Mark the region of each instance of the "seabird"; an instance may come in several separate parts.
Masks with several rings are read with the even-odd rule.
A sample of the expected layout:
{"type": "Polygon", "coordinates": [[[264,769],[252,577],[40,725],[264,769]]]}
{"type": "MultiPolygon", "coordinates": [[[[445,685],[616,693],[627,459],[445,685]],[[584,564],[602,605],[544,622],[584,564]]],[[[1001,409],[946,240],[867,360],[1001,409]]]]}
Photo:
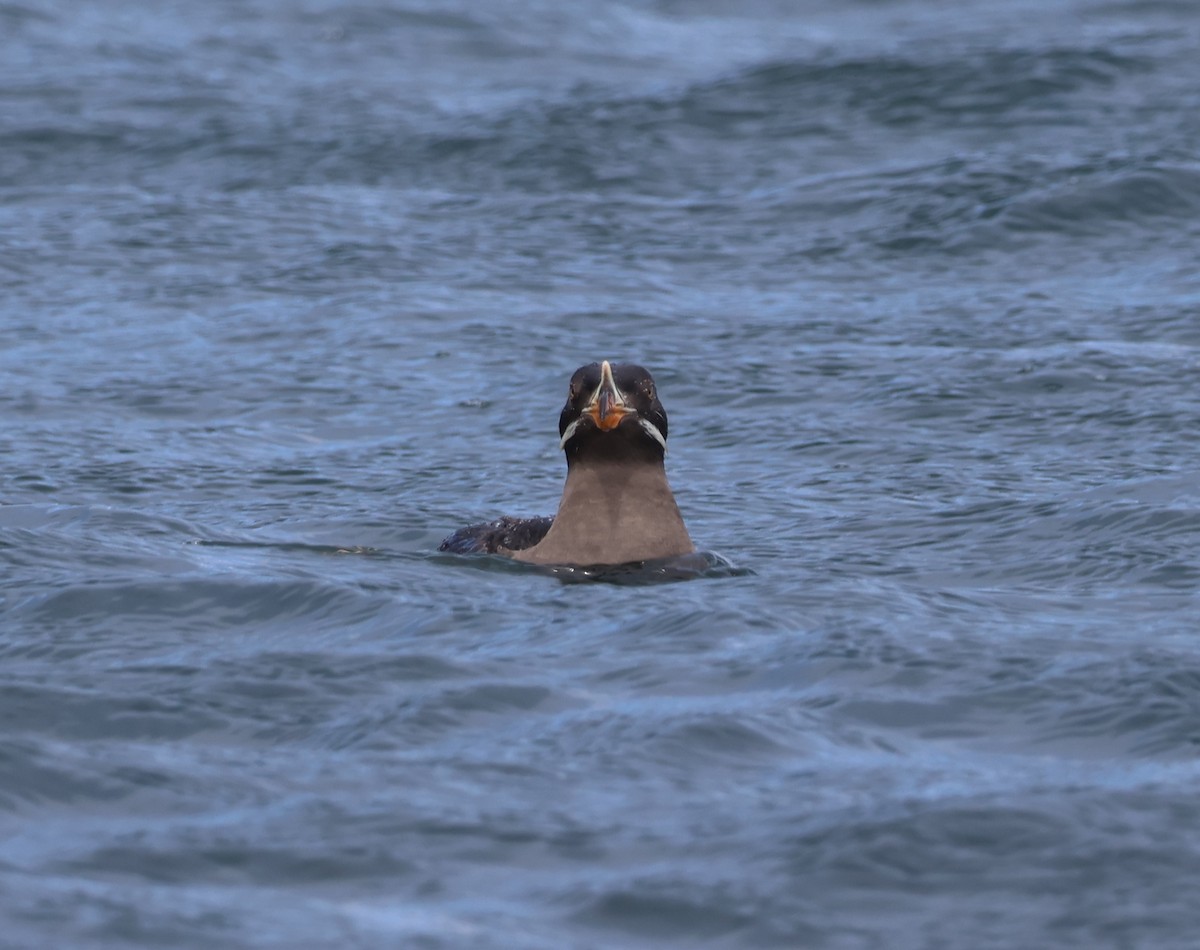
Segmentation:
{"type": "Polygon", "coordinates": [[[521,519],[509,517],[463,528],[444,540],[438,550],[460,553],[491,553],[538,565],[610,565],[680,556],[695,550],[668,483],[664,465],[668,428],[667,417],[649,372],[639,365],[603,362],[584,365],[573,374],[559,422],[560,444],[566,456],[567,472],[562,498],[554,518],[521,519]]]}

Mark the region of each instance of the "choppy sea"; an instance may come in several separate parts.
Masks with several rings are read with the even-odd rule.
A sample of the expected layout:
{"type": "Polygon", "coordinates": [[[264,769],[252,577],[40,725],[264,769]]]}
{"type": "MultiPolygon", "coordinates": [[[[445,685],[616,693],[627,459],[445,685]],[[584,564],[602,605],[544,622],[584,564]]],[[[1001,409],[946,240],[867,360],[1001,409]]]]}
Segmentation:
{"type": "Polygon", "coordinates": [[[77,2],[0,1],[0,947],[15,948],[905,948],[1195,948],[1200,940],[1200,6],[1192,2],[646,0],[77,2]],[[672,423],[668,473],[694,540],[739,570],[672,584],[576,583],[492,561],[437,554],[440,538],[472,520],[553,513],[565,474],[555,427],[571,371],[598,358],[640,362],[653,371],[672,423]]]}

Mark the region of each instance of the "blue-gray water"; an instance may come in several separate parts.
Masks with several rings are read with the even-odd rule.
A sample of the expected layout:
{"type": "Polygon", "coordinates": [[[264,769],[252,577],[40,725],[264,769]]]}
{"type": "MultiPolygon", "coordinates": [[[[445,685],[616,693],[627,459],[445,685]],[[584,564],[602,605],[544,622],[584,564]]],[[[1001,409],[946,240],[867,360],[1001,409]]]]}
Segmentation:
{"type": "Polygon", "coordinates": [[[2,947],[834,948],[1194,948],[1200,931],[1200,13],[1193,2],[674,2],[670,0],[111,3],[20,0],[0,3],[0,939],[2,947]],[[579,583],[435,553],[440,538],[473,519],[553,512],[564,471],[555,426],[571,370],[602,357],[650,366],[671,417],[670,477],[695,540],[751,574],[647,586],[579,583]]]}

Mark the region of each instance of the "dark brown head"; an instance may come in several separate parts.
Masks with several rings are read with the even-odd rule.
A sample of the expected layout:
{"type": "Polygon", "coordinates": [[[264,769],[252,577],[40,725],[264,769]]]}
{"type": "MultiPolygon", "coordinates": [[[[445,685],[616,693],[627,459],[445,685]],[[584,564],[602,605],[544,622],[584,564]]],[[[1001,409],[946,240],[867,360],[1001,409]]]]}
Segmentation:
{"type": "Polygon", "coordinates": [[[614,364],[605,361],[582,366],[572,375],[566,404],[560,416],[559,430],[569,466],[578,461],[596,462],[629,460],[662,461],[665,453],[668,425],[666,413],[657,395],[653,378],[643,367],[631,364],[614,364]]]}

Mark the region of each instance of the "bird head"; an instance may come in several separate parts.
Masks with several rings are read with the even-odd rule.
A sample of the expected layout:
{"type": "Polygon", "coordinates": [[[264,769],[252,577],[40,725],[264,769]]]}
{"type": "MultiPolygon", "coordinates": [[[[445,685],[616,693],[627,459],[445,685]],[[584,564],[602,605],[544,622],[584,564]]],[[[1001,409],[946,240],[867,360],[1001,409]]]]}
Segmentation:
{"type": "Polygon", "coordinates": [[[643,367],[632,364],[611,364],[608,360],[582,366],[572,376],[565,405],[560,416],[559,427],[561,443],[569,462],[582,459],[596,460],[638,458],[662,460],[665,453],[668,427],[666,412],[658,398],[653,378],[643,367]]]}

